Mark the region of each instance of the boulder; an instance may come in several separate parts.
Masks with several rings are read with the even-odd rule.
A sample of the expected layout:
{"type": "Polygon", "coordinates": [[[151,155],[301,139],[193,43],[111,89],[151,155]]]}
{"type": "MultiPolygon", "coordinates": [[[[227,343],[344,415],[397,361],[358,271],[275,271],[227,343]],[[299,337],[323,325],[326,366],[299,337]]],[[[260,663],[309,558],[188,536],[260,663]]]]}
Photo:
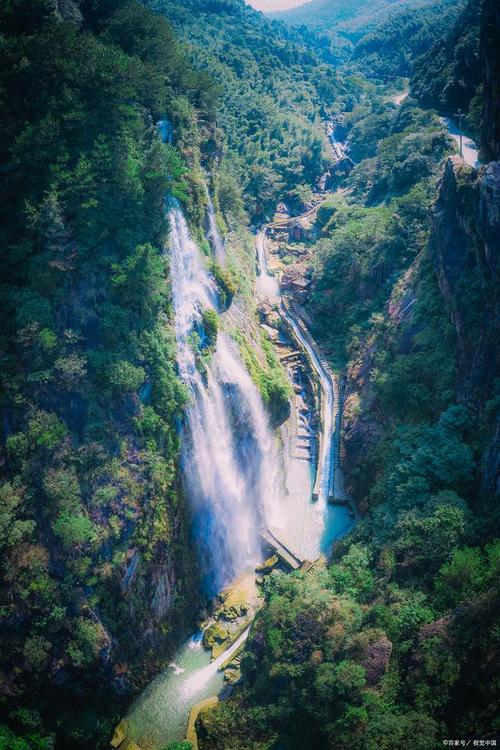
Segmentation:
{"type": "Polygon", "coordinates": [[[110,744],[112,748],[117,748],[123,743],[127,736],[128,726],[126,720],[122,719],[117,726],[114,731],[113,737],[110,744]]]}
{"type": "Polygon", "coordinates": [[[203,635],[203,645],[208,649],[213,649],[216,644],[221,644],[225,642],[228,636],[228,632],[226,628],[218,622],[214,622],[205,629],[203,635]]]}
{"type": "Polygon", "coordinates": [[[279,563],[279,557],[275,554],[265,560],[260,566],[256,567],[256,573],[270,573],[279,563]]]}
{"type": "Polygon", "coordinates": [[[311,282],[307,277],[307,267],[303,264],[298,263],[288,267],[283,273],[280,282],[281,289],[292,296],[294,300],[300,303],[304,303],[307,299],[311,282]]]}
{"type": "Polygon", "coordinates": [[[366,682],[369,687],[376,686],[380,681],[386,672],[389,664],[393,646],[386,636],[382,636],[376,641],[365,648],[361,662],[366,671],[366,682]]]}
{"type": "Polygon", "coordinates": [[[220,597],[223,606],[220,611],[220,617],[225,620],[235,620],[248,612],[248,605],[246,591],[235,589],[222,593],[220,597]]]}
{"type": "Polygon", "coordinates": [[[446,615],[436,620],[424,625],[419,629],[417,637],[419,644],[420,644],[430,638],[439,637],[445,640],[448,636],[448,627],[452,619],[452,615],[446,615]]]}

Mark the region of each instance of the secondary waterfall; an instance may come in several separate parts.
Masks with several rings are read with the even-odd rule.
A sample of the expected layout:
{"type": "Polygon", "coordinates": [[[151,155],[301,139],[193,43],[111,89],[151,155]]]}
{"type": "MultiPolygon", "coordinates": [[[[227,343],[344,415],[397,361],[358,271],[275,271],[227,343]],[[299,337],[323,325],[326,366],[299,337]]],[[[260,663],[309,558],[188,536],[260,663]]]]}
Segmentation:
{"type": "Polygon", "coordinates": [[[257,389],[241,361],[236,345],[226,333],[219,331],[215,351],[208,355],[208,361],[203,374],[197,365],[195,346],[206,350],[207,338],[203,323],[205,311],[217,311],[219,306],[217,287],[205,264],[199,249],[190,237],[185,219],[176,205],[170,212],[171,235],[170,239],[171,269],[179,374],[191,393],[183,439],[182,460],[183,475],[193,512],[193,529],[200,554],[204,578],[204,589],[209,596],[217,593],[233,578],[251,565],[255,565],[260,558],[259,529],[262,522],[274,526],[280,525],[277,514],[279,489],[277,450],[257,389]]]}
{"type": "Polygon", "coordinates": [[[207,189],[207,204],[208,226],[209,230],[208,234],[213,246],[216,261],[220,266],[224,266],[226,262],[226,256],[224,242],[221,236],[217,223],[215,211],[209,190],[207,189]]]}

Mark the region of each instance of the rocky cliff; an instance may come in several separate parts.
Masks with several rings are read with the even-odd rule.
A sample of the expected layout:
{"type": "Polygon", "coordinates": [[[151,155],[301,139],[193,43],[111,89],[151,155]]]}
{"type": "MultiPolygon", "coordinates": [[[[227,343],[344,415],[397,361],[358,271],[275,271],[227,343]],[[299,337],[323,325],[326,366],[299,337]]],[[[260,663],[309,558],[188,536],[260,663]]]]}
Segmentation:
{"type": "Polygon", "coordinates": [[[456,332],[456,348],[458,369],[457,388],[458,398],[483,415],[489,435],[483,463],[483,489],[493,491],[498,486],[498,418],[485,413],[485,408],[492,397],[499,364],[498,333],[500,314],[498,294],[500,241],[500,161],[491,162],[478,171],[471,168],[456,157],[447,160],[433,212],[433,226],[430,248],[439,287],[456,332]]]}
{"type": "Polygon", "coordinates": [[[498,281],[500,214],[500,162],[491,162],[479,171],[467,166],[458,156],[447,160],[438,189],[438,195],[432,214],[432,231],[430,248],[439,287],[456,330],[459,373],[457,387],[460,397],[467,401],[484,401],[491,394],[498,357],[494,333],[499,321],[498,296],[496,285],[498,281]]]}
{"type": "MultiPolygon", "coordinates": [[[[379,372],[381,357],[389,357],[385,365],[389,372],[404,365],[404,359],[421,351],[422,334],[435,324],[424,310],[415,315],[415,308],[423,305],[422,268],[426,261],[431,265],[439,290],[438,304],[453,326],[453,351],[451,355],[455,360],[454,386],[456,401],[467,406],[481,424],[482,434],[478,436],[482,457],[480,475],[481,494],[490,496],[498,487],[498,421],[493,412],[492,403],[499,357],[497,334],[499,322],[498,279],[500,223],[500,162],[491,162],[477,171],[457,157],[451,157],[445,162],[431,213],[431,235],[425,257],[418,258],[395,286],[385,309],[383,332],[375,330],[367,337],[361,355],[348,367],[344,414],[343,459],[350,487],[363,511],[367,509],[367,495],[376,472],[367,453],[376,455],[398,412],[404,413],[405,405],[396,406],[396,412],[387,409],[379,372]]],[[[424,388],[424,376],[416,387],[424,388]]]]}
{"type": "Polygon", "coordinates": [[[485,160],[500,160],[500,46],[499,42],[500,36],[500,6],[497,0],[485,0],[483,6],[481,24],[480,49],[483,80],[483,104],[482,147],[485,160]]]}
{"type": "Polygon", "coordinates": [[[481,143],[484,165],[477,171],[458,157],[448,158],[444,164],[430,215],[431,229],[429,244],[424,258],[420,257],[394,288],[386,306],[382,331],[375,328],[366,336],[359,356],[348,368],[345,397],[343,458],[350,486],[362,508],[367,506],[367,493],[376,476],[377,459],[366,455],[377,451],[394,423],[393,416],[383,405],[383,390],[376,385],[381,358],[390,350],[389,367],[396,366],[399,357],[418,352],[422,336],[433,324],[429,322],[430,314],[414,315],[422,295],[420,265],[429,263],[440,291],[438,305],[453,325],[454,374],[453,379],[456,400],[470,409],[481,428],[478,437],[481,468],[477,479],[476,496],[491,498],[498,486],[500,428],[493,404],[496,373],[498,369],[498,332],[499,317],[498,284],[500,233],[500,57],[498,42],[500,31],[500,7],[495,0],[485,0],[482,6],[480,24],[480,48],[483,101],[481,143]]]}

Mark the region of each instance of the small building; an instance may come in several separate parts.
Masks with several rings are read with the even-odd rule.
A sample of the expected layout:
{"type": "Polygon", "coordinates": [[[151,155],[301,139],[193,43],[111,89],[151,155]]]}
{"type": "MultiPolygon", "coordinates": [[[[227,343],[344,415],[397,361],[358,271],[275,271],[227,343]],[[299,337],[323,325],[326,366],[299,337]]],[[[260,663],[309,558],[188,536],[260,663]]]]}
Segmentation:
{"type": "Polygon", "coordinates": [[[286,268],[283,272],[280,281],[280,286],[283,292],[287,293],[296,301],[302,305],[307,300],[311,284],[311,280],[307,277],[308,270],[305,264],[301,263],[297,263],[286,268]]]}

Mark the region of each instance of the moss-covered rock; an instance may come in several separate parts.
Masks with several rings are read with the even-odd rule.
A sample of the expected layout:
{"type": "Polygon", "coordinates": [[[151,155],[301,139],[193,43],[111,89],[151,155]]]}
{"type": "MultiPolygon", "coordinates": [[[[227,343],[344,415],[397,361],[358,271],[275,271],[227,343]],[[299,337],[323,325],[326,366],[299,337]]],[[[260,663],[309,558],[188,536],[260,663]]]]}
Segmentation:
{"type": "Polygon", "coordinates": [[[218,644],[224,643],[228,637],[228,632],[226,628],[218,622],[214,622],[206,628],[203,634],[203,645],[208,649],[213,649],[218,644]]]}
{"type": "Polygon", "coordinates": [[[256,572],[265,574],[271,572],[279,563],[279,557],[275,554],[265,560],[261,565],[256,568],[256,572]]]}
{"type": "Polygon", "coordinates": [[[225,620],[233,621],[247,613],[249,608],[246,592],[239,589],[224,592],[219,596],[222,601],[222,608],[220,611],[220,617],[225,620]]]}
{"type": "Polygon", "coordinates": [[[122,719],[115,729],[111,743],[111,747],[118,748],[126,738],[128,729],[128,726],[126,720],[122,719]]]}

